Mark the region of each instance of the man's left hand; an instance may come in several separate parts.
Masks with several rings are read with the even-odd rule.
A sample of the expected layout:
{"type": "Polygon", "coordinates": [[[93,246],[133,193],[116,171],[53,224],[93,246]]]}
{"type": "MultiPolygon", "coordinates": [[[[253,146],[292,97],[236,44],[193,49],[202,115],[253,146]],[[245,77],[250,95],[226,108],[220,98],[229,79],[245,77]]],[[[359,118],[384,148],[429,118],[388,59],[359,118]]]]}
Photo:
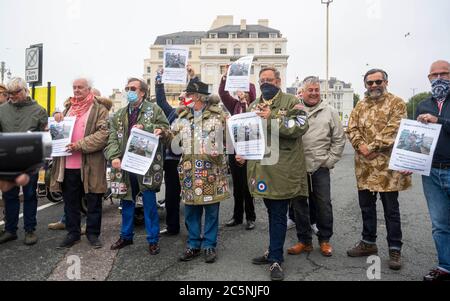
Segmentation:
{"type": "Polygon", "coordinates": [[[260,110],[256,112],[257,115],[264,119],[268,120],[271,115],[271,110],[269,106],[263,106],[265,107],[260,107],[260,110]]]}
{"type": "Polygon", "coordinates": [[[438,118],[430,114],[423,114],[418,116],[417,121],[427,124],[429,123],[436,124],[438,122],[438,118]]]}
{"type": "Polygon", "coordinates": [[[67,145],[66,148],[68,152],[72,152],[81,150],[80,149],[79,146],[75,143],[71,143],[67,145]]]}

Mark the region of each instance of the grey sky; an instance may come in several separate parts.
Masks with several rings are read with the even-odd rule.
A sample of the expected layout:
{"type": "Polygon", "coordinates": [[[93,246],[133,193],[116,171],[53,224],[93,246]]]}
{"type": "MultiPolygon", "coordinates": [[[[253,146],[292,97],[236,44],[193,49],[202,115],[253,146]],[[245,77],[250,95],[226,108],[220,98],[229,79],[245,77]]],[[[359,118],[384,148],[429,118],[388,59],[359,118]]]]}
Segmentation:
{"type": "MultiPolygon", "coordinates": [[[[191,0],[152,1],[134,0],[121,1],[109,0],[0,0],[0,60],[6,62],[13,75],[24,76],[25,48],[34,43],[44,43],[44,82],[50,81],[57,86],[57,97],[59,103],[71,94],[71,80],[83,74],[92,78],[96,87],[105,95],[110,95],[113,88],[123,88],[128,77],[133,76],[143,77],[143,60],[149,56],[149,48],[158,35],[187,30],[199,31],[208,29],[217,15],[234,15],[236,24],[242,19],[247,19],[247,24],[256,24],[258,19],[270,19],[270,27],[280,30],[288,40],[289,67],[288,65],[288,87],[298,75],[301,79],[309,75],[325,76],[325,6],[318,0],[241,1],[191,0]]],[[[438,59],[450,60],[450,0],[335,0],[331,5],[330,75],[352,83],[357,93],[363,94],[362,75],[370,68],[377,67],[386,69],[390,76],[390,91],[407,100],[413,93],[412,88],[416,88],[416,93],[430,90],[426,76],[431,62],[438,59]]]]}

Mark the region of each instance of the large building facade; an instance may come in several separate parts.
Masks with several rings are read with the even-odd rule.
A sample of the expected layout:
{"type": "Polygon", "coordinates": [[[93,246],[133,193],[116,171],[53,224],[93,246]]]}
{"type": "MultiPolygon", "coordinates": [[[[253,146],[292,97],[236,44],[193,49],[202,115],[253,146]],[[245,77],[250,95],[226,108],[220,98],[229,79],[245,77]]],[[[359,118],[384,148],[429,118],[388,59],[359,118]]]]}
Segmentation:
{"type": "MultiPolygon", "coordinates": [[[[168,45],[180,45],[190,47],[189,62],[200,77],[202,81],[208,84],[211,93],[217,93],[222,75],[225,71],[227,65],[244,56],[253,55],[254,60],[251,72],[250,82],[257,83],[259,72],[262,68],[270,66],[276,67],[281,72],[282,89],[286,89],[286,80],[287,62],[289,57],[286,53],[287,39],[283,37],[280,31],[269,27],[269,21],[265,19],[261,20],[255,25],[248,25],[246,20],[241,20],[240,25],[234,25],[234,16],[218,16],[209,30],[204,32],[182,32],[159,36],[150,48],[150,58],[145,60],[144,78],[150,86],[150,95],[154,95],[154,81],[157,71],[163,67],[163,58],[164,48],[168,45]]],[[[185,86],[175,85],[166,85],[166,92],[169,99],[175,102],[179,94],[185,86]]]]}

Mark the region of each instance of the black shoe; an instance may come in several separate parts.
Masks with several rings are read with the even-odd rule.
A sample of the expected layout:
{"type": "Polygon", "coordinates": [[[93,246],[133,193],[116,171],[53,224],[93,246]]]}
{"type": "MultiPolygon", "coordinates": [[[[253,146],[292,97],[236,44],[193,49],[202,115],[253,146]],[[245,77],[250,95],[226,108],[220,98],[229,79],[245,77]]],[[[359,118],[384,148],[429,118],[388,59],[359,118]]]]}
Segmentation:
{"type": "Polygon", "coordinates": [[[169,228],[165,228],[161,230],[160,230],[159,234],[162,236],[175,236],[179,234],[179,232],[171,232],[167,229],[169,228]]]}
{"type": "Polygon", "coordinates": [[[94,249],[98,249],[103,247],[103,245],[100,241],[98,237],[95,235],[87,235],[87,238],[90,244],[94,249]]]}
{"type": "Polygon", "coordinates": [[[74,245],[80,242],[80,238],[79,237],[77,238],[67,235],[60,245],[56,248],[59,249],[63,249],[70,248],[74,245]]]}
{"type": "Polygon", "coordinates": [[[231,219],[227,222],[226,223],[225,225],[228,227],[232,227],[242,224],[242,221],[237,221],[237,220],[233,218],[231,219]]]}
{"type": "Polygon", "coordinates": [[[423,281],[429,282],[450,281],[450,273],[447,273],[437,268],[432,270],[425,276],[424,275],[423,281]]]}
{"type": "Polygon", "coordinates": [[[156,255],[160,253],[160,248],[158,243],[153,243],[155,244],[149,244],[149,251],[150,255],[156,255]]]}
{"type": "Polygon", "coordinates": [[[207,248],[209,249],[205,249],[205,263],[213,263],[215,262],[217,258],[217,254],[215,249],[213,248],[207,248]]]}
{"type": "Polygon", "coordinates": [[[258,265],[271,264],[271,263],[268,259],[269,251],[266,251],[263,256],[257,257],[252,259],[252,263],[256,265],[258,265]]]}
{"type": "Polygon", "coordinates": [[[255,227],[255,222],[253,221],[247,221],[247,224],[245,229],[248,230],[253,230],[255,227]]]}
{"type": "Polygon", "coordinates": [[[133,240],[125,240],[121,238],[118,238],[120,239],[109,248],[112,250],[116,250],[121,249],[129,245],[133,244],[133,240]]]}
{"type": "Polygon", "coordinates": [[[200,249],[196,249],[186,248],[184,252],[180,257],[179,260],[182,261],[189,261],[197,257],[201,254],[201,250],[200,249]]]}
{"type": "Polygon", "coordinates": [[[18,236],[15,234],[9,233],[11,232],[4,231],[0,236],[0,244],[2,244],[13,240],[17,240],[18,236]]]}
{"type": "Polygon", "coordinates": [[[281,269],[281,264],[277,262],[275,262],[271,265],[270,270],[270,276],[272,281],[280,281],[284,280],[284,272],[282,268],[281,269]]]}

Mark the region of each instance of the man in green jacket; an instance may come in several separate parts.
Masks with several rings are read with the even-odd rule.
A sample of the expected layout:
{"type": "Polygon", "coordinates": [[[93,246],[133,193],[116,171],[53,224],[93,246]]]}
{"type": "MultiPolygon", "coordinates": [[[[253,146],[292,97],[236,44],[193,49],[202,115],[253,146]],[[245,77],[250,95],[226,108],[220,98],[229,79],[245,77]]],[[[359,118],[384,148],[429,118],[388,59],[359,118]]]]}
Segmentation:
{"type": "MultiPolygon", "coordinates": [[[[0,106],[0,132],[6,133],[36,131],[44,131],[47,125],[48,120],[48,116],[45,110],[34,100],[29,97],[29,91],[27,87],[27,83],[21,78],[12,78],[7,85],[9,100],[10,101],[0,106]]],[[[27,245],[32,245],[36,243],[38,239],[35,233],[37,223],[36,218],[38,201],[36,193],[38,174],[32,174],[27,185],[22,186],[24,198],[23,205],[24,220],[25,238],[24,243],[27,245]]],[[[2,195],[5,203],[5,220],[6,218],[5,230],[0,237],[0,244],[17,239],[17,234],[20,206],[19,195],[20,187],[14,187],[2,195]]]]}
{"type": "MultiPolygon", "coordinates": [[[[278,156],[277,162],[271,162],[267,157],[261,161],[248,161],[248,177],[250,191],[255,198],[263,198],[268,211],[270,245],[265,255],[252,259],[253,264],[270,264],[271,279],[277,281],[284,279],[284,272],[281,265],[284,260],[283,251],[287,227],[287,213],[290,200],[299,199],[306,201],[308,191],[306,167],[302,141],[302,137],[308,129],[307,115],[298,100],[293,96],[283,93],[280,88],[281,84],[280,72],[276,69],[268,67],[261,70],[259,80],[262,96],[250,105],[250,110],[255,112],[267,122],[267,140],[271,140],[271,158],[278,156]]],[[[240,156],[235,156],[240,164],[246,163],[240,156]]]]}
{"type": "Polygon", "coordinates": [[[159,189],[163,178],[163,155],[161,142],[159,145],[152,164],[145,176],[141,176],[127,171],[121,171],[121,161],[124,156],[127,144],[132,128],[136,128],[153,134],[157,130],[168,129],[169,125],[168,121],[160,107],[150,102],[146,101],[147,97],[148,85],[142,80],[135,78],[130,78],[125,89],[127,96],[128,105],[117,112],[114,116],[111,122],[109,139],[105,151],[105,155],[108,160],[112,162],[111,180],[112,184],[119,184],[120,196],[122,200],[122,226],[119,240],[111,246],[112,250],[120,249],[133,243],[135,202],[138,195],[142,195],[144,207],[144,214],[147,239],[149,246],[149,251],[151,255],[156,255],[160,253],[159,240],[159,218],[157,210],[156,197],[156,193],[159,189]]]}

